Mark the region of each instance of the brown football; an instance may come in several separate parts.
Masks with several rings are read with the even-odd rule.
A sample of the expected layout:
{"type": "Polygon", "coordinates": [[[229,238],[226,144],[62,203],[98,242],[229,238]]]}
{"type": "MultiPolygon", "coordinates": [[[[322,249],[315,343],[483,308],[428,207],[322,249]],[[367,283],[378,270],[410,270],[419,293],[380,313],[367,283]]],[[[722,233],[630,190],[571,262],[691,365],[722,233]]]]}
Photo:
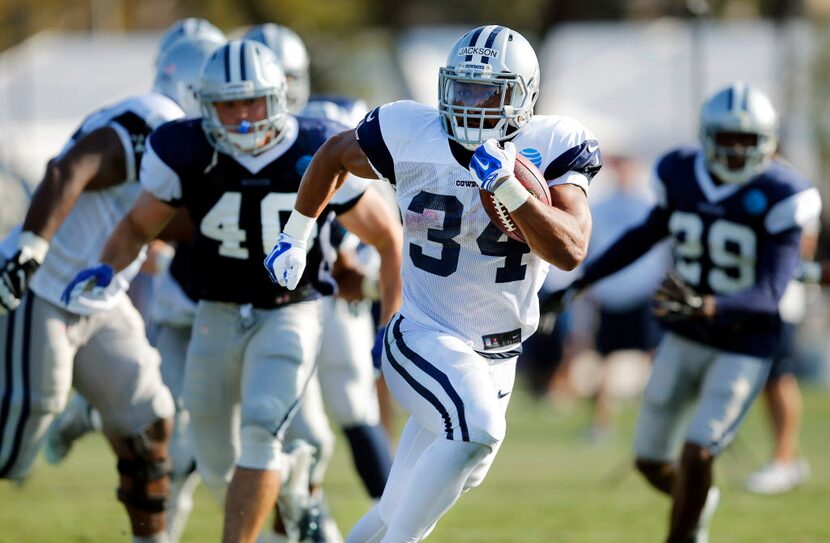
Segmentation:
{"type": "MultiPolygon", "coordinates": [[[[539,200],[547,205],[551,205],[551,198],[547,183],[542,172],[523,155],[517,155],[514,168],[514,174],[521,184],[526,188],[539,200]]],[[[493,223],[503,232],[516,241],[526,242],[521,232],[505,207],[496,200],[493,193],[480,189],[480,196],[483,206],[493,223]]]]}

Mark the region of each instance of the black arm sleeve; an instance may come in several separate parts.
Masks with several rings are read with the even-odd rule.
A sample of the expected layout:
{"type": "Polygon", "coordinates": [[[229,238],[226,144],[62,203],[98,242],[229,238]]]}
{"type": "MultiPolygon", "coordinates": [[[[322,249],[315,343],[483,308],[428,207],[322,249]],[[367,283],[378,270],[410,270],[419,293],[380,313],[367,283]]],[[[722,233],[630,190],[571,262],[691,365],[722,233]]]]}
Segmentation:
{"type": "Polygon", "coordinates": [[[718,318],[729,318],[738,315],[777,315],[779,303],[788,284],[795,274],[796,267],[800,261],[800,247],[801,229],[793,229],[775,236],[766,244],[759,255],[756,280],[753,286],[735,293],[717,296],[716,303],[716,312],[718,318]]]}
{"type": "Polygon", "coordinates": [[[610,248],[587,264],[581,282],[586,285],[590,285],[624,268],[634,262],[648,251],[653,246],[668,235],[668,222],[670,214],[668,210],[660,207],[654,207],[644,222],[628,230],[612,244],[610,248]]]}

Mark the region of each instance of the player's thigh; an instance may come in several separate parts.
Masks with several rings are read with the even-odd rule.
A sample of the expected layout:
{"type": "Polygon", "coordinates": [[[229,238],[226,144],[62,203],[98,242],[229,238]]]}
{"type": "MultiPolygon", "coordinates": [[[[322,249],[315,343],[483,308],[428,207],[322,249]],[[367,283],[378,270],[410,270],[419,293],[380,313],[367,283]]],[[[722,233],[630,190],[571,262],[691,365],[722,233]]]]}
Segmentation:
{"type": "Polygon", "coordinates": [[[254,425],[263,427],[276,434],[285,428],[298,408],[300,400],[307,387],[313,373],[318,352],[322,325],[319,300],[288,305],[277,309],[264,312],[259,316],[261,320],[246,346],[243,356],[243,367],[241,379],[242,426],[254,425]]]}
{"type": "Polygon", "coordinates": [[[73,360],[75,348],[66,331],[71,326],[81,337],[83,332],[80,319],[43,300],[30,292],[24,298],[16,311],[0,316],[0,354],[3,358],[3,364],[0,368],[0,478],[20,479],[28,473],[50,422],[64,407],[71,385],[73,360]]]}
{"type": "Polygon", "coordinates": [[[721,353],[712,362],[706,373],[696,411],[688,432],[687,441],[706,447],[714,454],[719,454],[732,440],[755,398],[766,382],[770,364],[768,360],[746,355],[727,353],[721,353]]]}
{"type": "Polygon", "coordinates": [[[698,394],[703,372],[712,355],[711,349],[668,332],[659,344],[653,360],[652,371],[642,399],[635,435],[635,449],[638,457],[653,460],[671,460],[676,453],[685,433],[685,427],[691,412],[692,405],[698,394]]]}
{"type": "Polygon", "coordinates": [[[405,425],[398,444],[397,450],[389,476],[380,501],[380,515],[385,522],[389,522],[402,496],[412,489],[410,478],[413,468],[425,450],[437,439],[441,439],[445,437],[425,429],[414,417],[410,416],[405,425]]]}
{"type": "Polygon", "coordinates": [[[367,306],[350,304],[341,300],[328,299],[323,301],[323,333],[318,361],[318,374],[325,404],[333,419],[339,424],[346,427],[357,425],[376,425],[379,421],[379,412],[371,353],[373,339],[373,325],[371,316],[367,306]]]}
{"type": "Polygon", "coordinates": [[[162,378],[179,406],[182,400],[185,366],[187,352],[192,330],[191,326],[172,326],[160,323],[157,330],[156,347],[161,357],[161,372],[162,378]]]}
{"type": "Polygon", "coordinates": [[[249,331],[242,329],[240,325],[241,319],[239,305],[203,301],[199,303],[186,356],[183,390],[184,406],[190,414],[192,419],[199,417],[220,417],[239,402],[241,373],[244,348],[250,335],[249,331]]]}
{"type": "Polygon", "coordinates": [[[160,357],[157,350],[151,346],[145,332],[144,320],[127,298],[123,298],[120,302],[110,309],[92,317],[94,332],[76,354],[74,380],[75,388],[100,411],[103,427],[118,434],[134,434],[157,419],[173,417],[174,407],[172,396],[162,381],[160,371],[160,357]]]}
{"type": "Polygon", "coordinates": [[[460,339],[435,331],[419,327],[398,315],[386,330],[384,376],[393,396],[425,429],[450,439],[476,442],[491,445],[503,440],[506,430],[505,409],[513,388],[516,357],[489,361],[474,351],[460,339]]]}

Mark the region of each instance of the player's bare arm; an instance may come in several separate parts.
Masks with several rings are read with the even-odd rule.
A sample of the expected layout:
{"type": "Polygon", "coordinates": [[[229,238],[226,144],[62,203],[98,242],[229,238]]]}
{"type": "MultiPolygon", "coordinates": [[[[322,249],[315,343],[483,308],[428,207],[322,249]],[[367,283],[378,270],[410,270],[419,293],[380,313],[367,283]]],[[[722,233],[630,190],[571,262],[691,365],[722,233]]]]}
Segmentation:
{"type": "Polygon", "coordinates": [[[372,245],[381,256],[380,277],[381,311],[380,322],[388,322],[399,308],[401,301],[401,276],[400,272],[402,260],[402,227],[376,189],[369,187],[354,207],[347,212],[339,215],[338,218],[345,228],[357,235],[363,242],[372,245]]]}
{"type": "Polygon", "coordinates": [[[563,270],[572,270],[582,262],[586,256],[592,228],[592,222],[586,194],[582,188],[572,184],[557,185],[550,189],[552,205],[548,206],[533,198],[528,199],[526,203],[515,210],[511,214],[533,252],[549,263],[563,270]]]}
{"type": "Polygon", "coordinates": [[[126,177],[126,164],[123,145],[116,131],[110,127],[102,127],[83,136],[61,157],[51,160],[47,165],[45,174],[34,195],[23,225],[24,231],[30,231],[49,241],[52,238],[73,208],[82,191],[104,189],[124,181],[126,177]]]}
{"type": "Polygon", "coordinates": [[[350,129],[337,134],[325,142],[316,153],[304,176],[298,194],[295,209],[307,217],[318,217],[333,195],[345,181],[349,173],[365,179],[377,179],[378,177],[356,139],[355,131],[350,129]]]}
{"type": "Polygon", "coordinates": [[[129,212],[118,224],[109,238],[101,254],[101,262],[111,267],[116,272],[123,270],[137,257],[144,245],[156,238],[176,214],[177,208],[166,204],[146,191],[141,193],[129,212]]]}

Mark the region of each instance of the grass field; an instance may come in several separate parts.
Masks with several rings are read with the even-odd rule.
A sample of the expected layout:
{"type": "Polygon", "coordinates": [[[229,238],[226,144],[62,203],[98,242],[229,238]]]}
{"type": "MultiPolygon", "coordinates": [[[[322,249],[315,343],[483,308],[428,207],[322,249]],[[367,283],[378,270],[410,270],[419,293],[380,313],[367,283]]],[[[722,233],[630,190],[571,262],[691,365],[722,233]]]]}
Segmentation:
{"type": "MultiPolygon", "coordinates": [[[[511,406],[508,438],[486,482],[465,496],[441,522],[429,541],[468,543],[567,543],[660,542],[665,532],[668,501],[648,488],[630,468],[630,443],[636,406],[625,407],[617,435],[601,445],[591,445],[582,439],[587,414],[578,410],[564,416],[548,406],[533,403],[527,396],[517,394],[511,406]]],[[[812,464],[813,477],[808,485],[781,497],[762,497],[748,494],[740,488],[743,477],[765,458],[770,443],[759,406],[754,408],[736,444],[719,459],[716,478],[723,491],[721,506],[713,520],[712,541],[734,543],[830,543],[830,391],[809,390],[805,390],[805,422],[801,445],[812,464]]],[[[99,435],[85,438],[62,466],[52,467],[41,461],[31,478],[21,489],[0,483],[0,542],[129,542],[127,518],[114,498],[115,479],[114,460],[99,435]]],[[[329,470],[327,487],[330,503],[343,532],[347,530],[369,504],[354,474],[342,442],[329,470]]],[[[218,542],[221,523],[220,509],[201,487],[184,542],[218,542]]]]}

